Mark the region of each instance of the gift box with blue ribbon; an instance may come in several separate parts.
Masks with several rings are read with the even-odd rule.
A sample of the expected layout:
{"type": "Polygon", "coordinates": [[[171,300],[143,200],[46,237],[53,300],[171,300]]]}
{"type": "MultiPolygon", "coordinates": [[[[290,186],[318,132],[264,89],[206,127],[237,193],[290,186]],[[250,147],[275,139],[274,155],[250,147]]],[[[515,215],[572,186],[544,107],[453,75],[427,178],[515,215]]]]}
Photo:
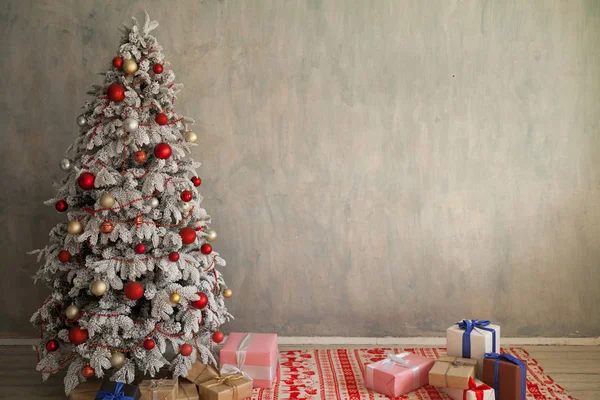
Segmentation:
{"type": "Polygon", "coordinates": [[[134,385],[126,384],[119,382],[106,381],[102,384],[101,388],[97,393],[94,400],[139,400],[141,396],[141,393],[138,386],[134,385]]]}
{"type": "Polygon", "coordinates": [[[477,370],[477,378],[481,380],[483,372],[483,361],[485,353],[500,352],[500,326],[492,324],[489,320],[468,319],[464,319],[447,329],[446,336],[447,356],[475,359],[478,361],[477,370]]]}
{"type": "Polygon", "coordinates": [[[509,354],[487,353],[484,360],[483,382],[494,388],[495,394],[495,400],[526,400],[526,378],[527,368],[524,362],[509,354]]]}

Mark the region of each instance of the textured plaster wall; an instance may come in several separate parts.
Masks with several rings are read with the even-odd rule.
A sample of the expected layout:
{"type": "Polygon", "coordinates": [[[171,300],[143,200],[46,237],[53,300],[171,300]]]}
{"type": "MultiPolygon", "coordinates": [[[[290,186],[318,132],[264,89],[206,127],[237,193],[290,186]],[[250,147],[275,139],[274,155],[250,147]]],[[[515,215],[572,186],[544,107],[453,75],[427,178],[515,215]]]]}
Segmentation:
{"type": "Polygon", "coordinates": [[[25,251],[44,246],[49,229],[63,218],[41,202],[53,196],[52,182],[63,176],[57,164],[78,132],[74,121],[90,84],[99,82],[118,46],[120,24],[147,11],[162,24],[155,33],[185,90],[177,103],[181,113],[197,118],[201,144],[193,155],[200,161],[204,204],[214,219],[219,238],[215,245],[228,261],[225,273],[235,294],[229,305],[237,319],[224,330],[274,331],[284,335],[416,336],[441,334],[450,323],[463,316],[490,318],[502,325],[504,336],[600,336],[597,307],[600,302],[600,1],[366,0],[144,1],[3,1],[0,5],[0,122],[0,163],[1,337],[33,337],[37,331],[26,321],[48,292],[29,280],[38,266],[25,251]]]}

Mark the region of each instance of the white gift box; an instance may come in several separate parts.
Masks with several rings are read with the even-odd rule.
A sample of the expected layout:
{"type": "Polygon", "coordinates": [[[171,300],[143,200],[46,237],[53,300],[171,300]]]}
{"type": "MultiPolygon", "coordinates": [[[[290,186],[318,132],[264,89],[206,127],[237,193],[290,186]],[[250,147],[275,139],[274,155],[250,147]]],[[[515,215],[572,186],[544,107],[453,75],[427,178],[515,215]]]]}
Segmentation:
{"type": "Polygon", "coordinates": [[[477,392],[483,393],[483,400],[495,400],[495,393],[494,389],[484,384],[479,380],[475,379],[474,382],[477,388],[471,389],[441,388],[448,396],[454,400],[478,400],[477,392]]]}
{"type": "Polygon", "coordinates": [[[493,352],[500,353],[500,326],[492,324],[484,320],[464,320],[446,329],[446,336],[447,356],[476,359],[478,361],[477,368],[477,378],[481,379],[483,372],[483,361],[485,353],[493,352]]]}

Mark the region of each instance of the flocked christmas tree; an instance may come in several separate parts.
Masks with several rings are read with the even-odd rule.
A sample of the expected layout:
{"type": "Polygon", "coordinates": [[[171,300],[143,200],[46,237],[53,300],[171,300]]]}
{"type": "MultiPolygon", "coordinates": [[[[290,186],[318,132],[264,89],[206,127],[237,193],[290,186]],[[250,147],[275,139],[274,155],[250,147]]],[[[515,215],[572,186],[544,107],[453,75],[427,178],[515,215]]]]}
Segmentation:
{"type": "Polygon", "coordinates": [[[45,378],[64,367],[69,367],[64,381],[67,394],[84,379],[94,376],[100,377],[114,369],[113,380],[129,383],[133,381],[137,370],[152,376],[160,369],[168,366],[175,376],[184,376],[197,356],[204,362],[214,362],[212,351],[224,338],[219,326],[231,318],[224,305],[224,298],[232,295],[215,267],[226,263],[208,244],[216,238],[216,232],[210,228],[210,216],[199,206],[202,199],[198,191],[201,181],[194,171],[201,165],[190,158],[190,149],[197,140],[196,134],[186,128],[194,121],[178,114],[173,106],[182,85],[174,83],[174,73],[166,69],[162,48],[150,32],[159,25],[147,15],[143,27],[135,19],[132,28],[125,27],[122,42],[102,85],[95,85],[91,94],[95,98],[84,105],[84,113],[78,117],[79,135],[60,164],[67,176],[57,185],[57,197],[45,202],[66,215],[66,221],[51,229],[49,243],[44,249],[36,251],[39,260],[46,260],[36,275],[36,280],[44,280],[53,292],[30,320],[40,329],[41,337],[37,347],[39,362],[37,366],[45,378]]]}

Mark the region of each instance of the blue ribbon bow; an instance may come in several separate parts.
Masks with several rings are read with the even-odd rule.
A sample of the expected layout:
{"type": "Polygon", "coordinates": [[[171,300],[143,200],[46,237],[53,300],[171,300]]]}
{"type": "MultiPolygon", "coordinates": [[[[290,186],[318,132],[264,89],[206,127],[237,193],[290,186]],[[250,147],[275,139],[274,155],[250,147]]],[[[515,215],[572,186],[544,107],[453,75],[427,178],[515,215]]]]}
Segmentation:
{"type": "Polygon", "coordinates": [[[101,390],[98,392],[95,399],[108,400],[135,400],[134,397],[126,396],[123,390],[124,384],[117,381],[114,391],[112,393],[101,390]]]}
{"type": "Polygon", "coordinates": [[[509,354],[486,353],[484,358],[494,359],[496,360],[494,364],[494,384],[495,396],[496,400],[500,399],[499,398],[499,364],[501,360],[502,360],[518,365],[521,371],[521,395],[520,400],[526,400],[526,367],[524,363],[520,360],[513,356],[509,354]]]}
{"type": "Polygon", "coordinates": [[[465,319],[460,322],[457,322],[459,329],[466,331],[463,333],[462,342],[462,358],[471,358],[471,342],[470,337],[471,333],[475,328],[488,331],[492,333],[492,350],[495,351],[496,349],[496,331],[491,328],[486,327],[492,323],[488,320],[481,320],[475,319],[471,320],[465,319]]]}

